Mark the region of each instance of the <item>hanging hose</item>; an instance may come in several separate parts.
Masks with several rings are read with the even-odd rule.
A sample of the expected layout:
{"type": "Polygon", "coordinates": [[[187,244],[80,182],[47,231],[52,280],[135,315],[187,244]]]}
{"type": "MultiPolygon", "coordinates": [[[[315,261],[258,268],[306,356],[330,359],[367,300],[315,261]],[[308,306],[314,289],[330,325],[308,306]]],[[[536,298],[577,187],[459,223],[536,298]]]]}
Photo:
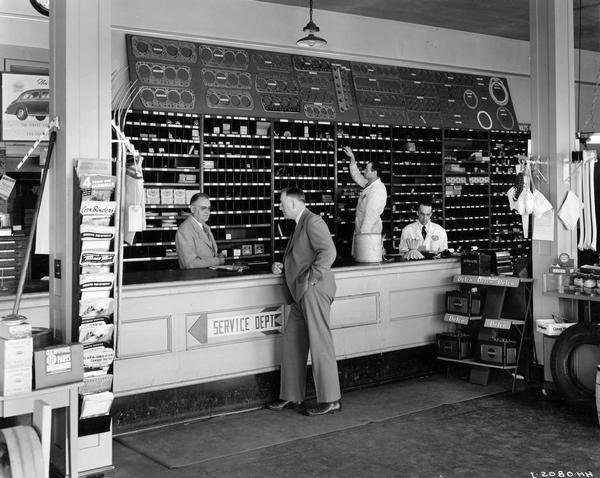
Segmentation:
{"type": "Polygon", "coordinates": [[[12,314],[17,316],[20,307],[20,303],[22,295],[33,244],[34,235],[37,224],[42,198],[52,155],[57,135],[54,129],[50,134],[47,153],[42,175],[40,191],[37,200],[31,229],[27,244],[27,248],[25,252],[24,261],[21,271],[15,301],[13,308],[12,314]]]}

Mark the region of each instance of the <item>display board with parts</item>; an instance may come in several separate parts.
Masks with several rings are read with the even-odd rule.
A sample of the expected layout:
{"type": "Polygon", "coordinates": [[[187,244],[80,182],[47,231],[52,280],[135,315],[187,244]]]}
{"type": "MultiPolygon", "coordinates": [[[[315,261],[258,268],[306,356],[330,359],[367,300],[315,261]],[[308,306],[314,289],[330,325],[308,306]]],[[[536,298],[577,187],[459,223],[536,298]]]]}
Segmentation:
{"type": "Polygon", "coordinates": [[[348,61],[305,55],[298,55],[135,35],[126,35],[130,80],[139,83],[139,97],[133,108],[211,114],[237,115],[379,124],[467,128],[483,130],[511,130],[517,128],[516,117],[505,78],[348,61]]]}

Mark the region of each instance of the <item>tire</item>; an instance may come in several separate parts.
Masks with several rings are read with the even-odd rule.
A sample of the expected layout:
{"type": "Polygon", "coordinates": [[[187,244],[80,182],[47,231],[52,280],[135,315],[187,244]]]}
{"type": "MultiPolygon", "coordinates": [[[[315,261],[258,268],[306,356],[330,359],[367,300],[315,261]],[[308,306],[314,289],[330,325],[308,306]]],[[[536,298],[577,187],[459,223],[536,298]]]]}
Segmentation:
{"type": "Polygon", "coordinates": [[[42,121],[47,117],[44,115],[36,115],[35,117],[38,121],[42,121]]]}
{"type": "Polygon", "coordinates": [[[18,426],[0,430],[0,441],[6,444],[8,450],[10,463],[11,478],[42,478],[44,475],[44,466],[40,441],[36,433],[32,427],[28,426],[18,426]]]}
{"type": "MultiPolygon", "coordinates": [[[[565,330],[557,339],[552,350],[550,362],[552,376],[558,391],[563,398],[569,403],[573,405],[588,407],[595,406],[595,389],[591,389],[583,384],[574,373],[572,360],[574,351],[582,345],[600,345],[600,324],[593,323],[589,324],[580,323],[572,326],[565,330]]],[[[594,363],[593,367],[595,375],[598,364],[594,363]]]]}
{"type": "Polygon", "coordinates": [[[18,119],[22,121],[27,119],[28,115],[28,114],[27,110],[23,107],[19,107],[16,111],[15,114],[18,119]]]}

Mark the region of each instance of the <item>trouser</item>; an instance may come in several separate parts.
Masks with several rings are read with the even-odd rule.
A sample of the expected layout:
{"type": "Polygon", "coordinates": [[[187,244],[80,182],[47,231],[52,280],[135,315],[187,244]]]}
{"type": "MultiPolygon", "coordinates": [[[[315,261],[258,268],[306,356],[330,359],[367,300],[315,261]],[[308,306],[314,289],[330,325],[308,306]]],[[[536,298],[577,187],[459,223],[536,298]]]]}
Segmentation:
{"type": "Polygon", "coordinates": [[[282,353],[280,398],[283,400],[304,401],[306,392],[307,361],[309,348],[311,352],[313,374],[318,402],[333,402],[341,398],[337,365],[332,336],[329,326],[331,299],[321,292],[317,286],[310,286],[298,304],[293,301],[283,335],[283,348],[282,353]]]}

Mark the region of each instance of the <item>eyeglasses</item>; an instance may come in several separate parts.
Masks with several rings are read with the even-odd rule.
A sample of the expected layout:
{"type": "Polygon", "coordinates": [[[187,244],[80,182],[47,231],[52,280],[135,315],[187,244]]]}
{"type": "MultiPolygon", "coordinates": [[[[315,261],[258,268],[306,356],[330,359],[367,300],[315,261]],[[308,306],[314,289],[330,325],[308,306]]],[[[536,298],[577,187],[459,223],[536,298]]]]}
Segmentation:
{"type": "Polygon", "coordinates": [[[192,206],[192,208],[198,209],[202,211],[209,210],[207,211],[211,211],[211,207],[209,206],[192,206]]]}

